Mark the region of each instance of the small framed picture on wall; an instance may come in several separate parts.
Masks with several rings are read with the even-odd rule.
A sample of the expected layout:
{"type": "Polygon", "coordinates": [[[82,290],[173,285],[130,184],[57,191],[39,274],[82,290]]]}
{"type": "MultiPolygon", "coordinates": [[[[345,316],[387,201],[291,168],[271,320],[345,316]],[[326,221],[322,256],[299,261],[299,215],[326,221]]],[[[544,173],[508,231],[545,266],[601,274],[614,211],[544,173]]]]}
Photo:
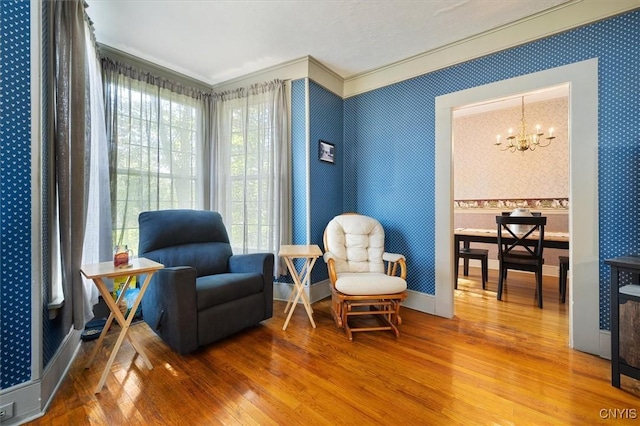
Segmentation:
{"type": "Polygon", "coordinates": [[[319,140],[318,150],[319,160],[325,162],[333,164],[335,163],[335,145],[331,143],[321,140],[319,140]]]}

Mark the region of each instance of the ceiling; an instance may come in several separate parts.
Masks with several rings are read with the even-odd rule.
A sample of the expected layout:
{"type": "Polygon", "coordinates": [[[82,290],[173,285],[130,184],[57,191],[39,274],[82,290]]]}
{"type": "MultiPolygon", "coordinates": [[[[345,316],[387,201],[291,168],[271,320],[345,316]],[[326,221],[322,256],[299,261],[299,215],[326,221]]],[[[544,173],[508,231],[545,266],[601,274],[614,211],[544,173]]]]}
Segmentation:
{"type": "Polygon", "coordinates": [[[98,42],[212,85],[218,84],[263,69],[307,56],[311,56],[346,79],[508,24],[573,0],[234,0],[86,0],[89,5],[87,12],[94,24],[98,42]]]}

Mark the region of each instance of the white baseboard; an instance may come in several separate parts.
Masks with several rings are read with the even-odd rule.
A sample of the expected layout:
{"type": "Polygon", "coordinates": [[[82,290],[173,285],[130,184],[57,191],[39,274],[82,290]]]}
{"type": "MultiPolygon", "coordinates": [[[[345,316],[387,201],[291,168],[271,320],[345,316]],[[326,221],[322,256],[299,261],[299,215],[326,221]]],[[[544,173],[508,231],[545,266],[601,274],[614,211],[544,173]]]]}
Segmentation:
{"type": "Polygon", "coordinates": [[[600,330],[599,335],[600,351],[599,356],[605,359],[611,360],[611,332],[608,330],[600,330]]]}
{"type": "MultiPolygon", "coordinates": [[[[305,291],[311,303],[314,303],[331,295],[330,281],[328,279],[312,284],[311,286],[305,287],[305,291]]],[[[294,286],[293,284],[286,283],[274,282],[274,300],[287,301],[292,293],[294,286]]],[[[302,303],[301,299],[298,303],[302,303]]]]}
{"type": "Polygon", "coordinates": [[[44,372],[42,380],[42,390],[41,392],[43,404],[43,413],[47,409],[63,380],[66,376],[71,365],[78,353],[81,343],[81,334],[82,330],[71,329],[61,347],[50,362],[44,372]]]}
{"type": "Polygon", "coordinates": [[[435,314],[435,296],[419,292],[412,290],[407,290],[409,296],[403,301],[402,306],[422,312],[430,314],[435,314]]]}
{"type": "Polygon", "coordinates": [[[42,416],[48,407],[65,377],[80,348],[80,339],[81,331],[72,329],[67,336],[45,370],[41,380],[35,380],[4,390],[0,393],[2,404],[13,403],[13,417],[2,421],[2,426],[19,425],[42,416]]]}

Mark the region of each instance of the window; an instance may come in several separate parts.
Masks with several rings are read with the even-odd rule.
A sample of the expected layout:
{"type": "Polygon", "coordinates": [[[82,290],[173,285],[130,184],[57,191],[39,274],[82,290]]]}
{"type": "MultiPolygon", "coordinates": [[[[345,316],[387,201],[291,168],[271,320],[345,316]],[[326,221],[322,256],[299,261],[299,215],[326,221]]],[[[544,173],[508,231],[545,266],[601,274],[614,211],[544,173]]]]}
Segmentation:
{"type": "Polygon", "coordinates": [[[111,148],[111,184],[113,235],[114,244],[127,245],[137,254],[138,234],[138,216],[142,211],[180,208],[193,209],[200,204],[200,197],[196,194],[198,170],[197,156],[201,149],[199,134],[199,110],[194,99],[126,77],[121,77],[116,85],[109,85],[110,95],[116,114],[115,130],[111,148]]]}
{"type": "Polygon", "coordinates": [[[282,240],[282,235],[288,232],[290,219],[289,208],[289,182],[288,145],[286,137],[286,122],[282,84],[273,83],[250,88],[249,93],[236,92],[218,99],[216,106],[216,151],[214,168],[218,184],[213,193],[213,208],[220,211],[227,227],[232,248],[234,253],[277,252],[282,240]]]}
{"type": "Polygon", "coordinates": [[[259,105],[246,108],[230,108],[231,127],[230,152],[229,158],[230,170],[229,176],[231,215],[227,220],[232,244],[237,252],[242,252],[243,245],[246,252],[262,252],[271,250],[270,243],[273,239],[273,221],[269,217],[271,206],[275,203],[273,187],[274,175],[272,166],[274,153],[268,105],[259,105]]]}

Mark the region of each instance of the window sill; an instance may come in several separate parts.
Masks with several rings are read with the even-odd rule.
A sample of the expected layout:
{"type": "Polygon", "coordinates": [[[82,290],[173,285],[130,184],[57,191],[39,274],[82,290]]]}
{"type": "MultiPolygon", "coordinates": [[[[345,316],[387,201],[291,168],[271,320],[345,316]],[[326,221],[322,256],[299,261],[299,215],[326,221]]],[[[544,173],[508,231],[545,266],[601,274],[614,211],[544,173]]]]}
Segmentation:
{"type": "Polygon", "coordinates": [[[56,318],[60,310],[64,305],[64,298],[62,297],[58,297],[52,301],[48,304],[49,318],[51,320],[56,318]]]}

